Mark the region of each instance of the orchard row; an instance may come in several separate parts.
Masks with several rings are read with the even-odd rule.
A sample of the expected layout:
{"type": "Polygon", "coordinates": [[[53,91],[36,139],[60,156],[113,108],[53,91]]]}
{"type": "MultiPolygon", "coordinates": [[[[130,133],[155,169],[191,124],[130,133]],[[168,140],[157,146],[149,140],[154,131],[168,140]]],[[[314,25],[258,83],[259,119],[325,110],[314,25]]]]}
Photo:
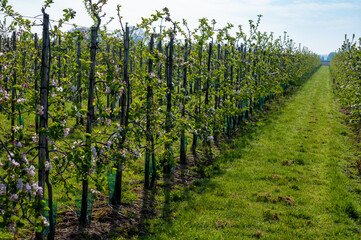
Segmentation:
{"type": "MultiPolygon", "coordinates": [[[[212,147],[223,137],[229,136],[258,108],[262,107],[264,102],[281,94],[288,86],[299,83],[310,75],[320,64],[318,56],[296,46],[288,37],[274,38],[272,34],[263,33],[258,30],[260,19],[255,22],[250,21],[250,35],[246,35],[240,27],[234,37],[230,32],[234,28],[230,24],[223,28],[214,30],[214,22],[203,18],[196,29],[190,30],[185,20],[181,23],[173,20],[167,9],[157,12],[137,26],[145,30],[143,37],[135,39],[132,28],[123,25],[119,17],[121,31],[110,33],[101,27],[101,7],[107,1],[90,2],[86,9],[96,22],[90,30],[82,29],[61,33],[61,24],[49,32],[49,17],[43,9],[43,33],[41,38],[29,31],[28,22],[6,8],[1,9],[15,18],[24,29],[0,40],[0,119],[0,150],[0,210],[4,213],[0,223],[14,234],[27,223],[36,227],[38,240],[44,237],[44,228],[50,225],[50,238],[54,237],[54,214],[53,209],[54,191],[62,190],[61,198],[71,198],[81,182],[82,196],[80,225],[85,227],[90,213],[88,204],[89,194],[109,193],[113,206],[120,206],[122,197],[122,182],[124,169],[137,159],[144,155],[144,189],[153,189],[159,176],[170,177],[175,164],[187,164],[187,155],[191,152],[200,175],[207,175],[207,167],[212,155],[212,147]],[[171,26],[159,34],[151,27],[163,19],[171,26]],[[115,173],[115,185],[107,190],[107,173],[115,173]],[[179,162],[175,161],[175,155],[179,156],[179,162]],[[48,213],[49,219],[44,217],[44,213],[48,213]]],[[[74,12],[68,9],[64,16],[64,22],[75,16],[74,12]]]]}
{"type": "Polygon", "coordinates": [[[345,42],[334,57],[331,62],[331,68],[333,79],[335,86],[336,92],[340,100],[343,105],[348,107],[351,111],[352,119],[357,121],[361,120],[361,77],[361,43],[353,43],[346,38],[345,42]]]}

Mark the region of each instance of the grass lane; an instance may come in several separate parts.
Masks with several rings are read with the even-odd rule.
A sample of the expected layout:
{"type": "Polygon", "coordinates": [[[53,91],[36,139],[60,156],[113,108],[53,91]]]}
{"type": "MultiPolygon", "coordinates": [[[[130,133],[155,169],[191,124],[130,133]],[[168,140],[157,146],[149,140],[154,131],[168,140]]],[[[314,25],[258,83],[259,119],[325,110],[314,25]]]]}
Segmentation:
{"type": "Polygon", "coordinates": [[[360,239],[360,187],[353,167],[356,157],[356,146],[350,141],[352,134],[342,123],[342,117],[338,105],[333,99],[332,89],[328,67],[322,67],[296,94],[289,99],[281,110],[273,114],[259,126],[255,132],[237,139],[230,150],[225,150],[224,158],[227,163],[222,166],[221,173],[208,180],[203,180],[202,184],[191,191],[174,191],[170,197],[173,201],[165,207],[175,210],[165,219],[150,220],[149,232],[153,234],[144,238],[155,239],[250,239],[254,238],[279,239],[360,239]]]}

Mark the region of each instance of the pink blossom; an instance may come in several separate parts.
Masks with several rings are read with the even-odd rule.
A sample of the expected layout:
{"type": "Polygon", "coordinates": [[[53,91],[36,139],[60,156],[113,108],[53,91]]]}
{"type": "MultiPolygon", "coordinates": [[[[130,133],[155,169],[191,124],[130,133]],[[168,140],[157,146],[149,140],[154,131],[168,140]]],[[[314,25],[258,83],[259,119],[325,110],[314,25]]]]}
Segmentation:
{"type": "Polygon", "coordinates": [[[18,126],[16,125],[11,129],[15,132],[16,132],[24,127],[22,125],[18,126]]]}
{"type": "Polygon", "coordinates": [[[15,223],[13,222],[10,226],[9,224],[9,228],[10,232],[14,234],[16,232],[15,223]]]}
{"type": "Polygon", "coordinates": [[[26,154],[24,153],[21,155],[23,156],[23,160],[26,165],[28,164],[28,160],[26,154]]]}
{"type": "Polygon", "coordinates": [[[10,198],[12,200],[18,200],[18,198],[17,194],[12,194],[10,198]]]}
{"type": "Polygon", "coordinates": [[[47,228],[49,225],[49,223],[45,217],[42,217],[43,221],[43,223],[47,228]]]}
{"type": "Polygon", "coordinates": [[[21,178],[17,180],[16,183],[16,187],[20,190],[24,189],[23,188],[23,185],[22,178],[21,178]]]}
{"type": "Polygon", "coordinates": [[[90,189],[91,193],[95,195],[98,194],[100,194],[100,191],[97,191],[93,189],[90,189]]]}
{"type": "Polygon", "coordinates": [[[18,167],[21,165],[19,163],[14,160],[12,160],[12,164],[14,167],[18,167]]]}
{"type": "Polygon", "coordinates": [[[55,79],[53,79],[55,78],[51,79],[51,85],[55,87],[57,86],[57,83],[55,79]]]}
{"type": "Polygon", "coordinates": [[[67,137],[70,131],[70,128],[65,128],[64,131],[64,137],[67,137]]]}
{"type": "Polygon", "coordinates": [[[91,151],[93,155],[93,157],[96,157],[97,156],[97,152],[95,146],[92,146],[91,149],[91,151]]]}
{"type": "Polygon", "coordinates": [[[39,111],[38,113],[41,117],[44,113],[44,106],[41,105],[39,108],[39,111]]]}
{"type": "Polygon", "coordinates": [[[33,134],[32,139],[34,144],[38,143],[38,138],[36,133],[34,133],[34,136],[33,134]]]}
{"type": "Polygon", "coordinates": [[[0,196],[3,195],[5,195],[6,191],[6,186],[4,184],[0,184],[0,196]]]}
{"type": "Polygon", "coordinates": [[[46,161],[45,164],[45,169],[46,171],[50,171],[52,168],[51,162],[50,164],[49,161],[46,161]]]}
{"type": "Polygon", "coordinates": [[[22,98],[18,99],[17,102],[18,104],[26,102],[26,99],[22,98]]]}
{"type": "Polygon", "coordinates": [[[34,172],[35,168],[32,164],[29,168],[30,169],[26,169],[28,174],[33,177],[34,175],[35,177],[35,170],[34,172]]]}
{"type": "Polygon", "coordinates": [[[111,93],[111,89],[108,87],[106,87],[105,93],[107,94],[111,93]]]}
{"type": "Polygon", "coordinates": [[[124,158],[126,157],[127,149],[123,149],[121,153],[124,158]]]}

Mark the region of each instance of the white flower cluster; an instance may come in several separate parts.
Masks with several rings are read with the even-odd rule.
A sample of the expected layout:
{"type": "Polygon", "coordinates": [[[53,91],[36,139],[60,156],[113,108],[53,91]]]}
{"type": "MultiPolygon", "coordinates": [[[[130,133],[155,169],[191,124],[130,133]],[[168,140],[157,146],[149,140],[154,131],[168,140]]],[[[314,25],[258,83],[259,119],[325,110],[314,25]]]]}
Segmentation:
{"type": "Polygon", "coordinates": [[[39,111],[38,113],[41,117],[44,113],[44,106],[41,105],[39,108],[39,111]]]}
{"type": "Polygon", "coordinates": [[[26,99],[25,98],[21,98],[17,100],[16,103],[19,104],[26,102],[26,99]]]}
{"type": "Polygon", "coordinates": [[[97,191],[93,189],[90,189],[90,192],[95,195],[101,194],[100,193],[100,191],[97,191]]]}
{"type": "Polygon", "coordinates": [[[4,101],[10,100],[9,99],[9,95],[7,91],[5,90],[0,89],[0,94],[3,94],[4,96],[4,98],[0,98],[0,103],[4,101]]]}

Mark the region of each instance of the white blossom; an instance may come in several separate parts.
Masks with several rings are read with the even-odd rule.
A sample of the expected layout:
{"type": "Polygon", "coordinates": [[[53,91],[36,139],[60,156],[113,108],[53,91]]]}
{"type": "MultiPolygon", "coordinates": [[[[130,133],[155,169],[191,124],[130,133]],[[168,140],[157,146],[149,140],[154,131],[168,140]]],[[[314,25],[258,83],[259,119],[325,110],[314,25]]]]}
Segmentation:
{"type": "Polygon", "coordinates": [[[64,131],[64,137],[67,137],[70,131],[70,128],[65,128],[64,131]]]}
{"type": "Polygon", "coordinates": [[[23,185],[22,178],[21,178],[16,181],[16,185],[17,189],[22,190],[23,189],[23,185]]]}
{"type": "Polygon", "coordinates": [[[0,196],[3,195],[5,195],[6,191],[6,186],[4,184],[0,184],[0,196]]]}

